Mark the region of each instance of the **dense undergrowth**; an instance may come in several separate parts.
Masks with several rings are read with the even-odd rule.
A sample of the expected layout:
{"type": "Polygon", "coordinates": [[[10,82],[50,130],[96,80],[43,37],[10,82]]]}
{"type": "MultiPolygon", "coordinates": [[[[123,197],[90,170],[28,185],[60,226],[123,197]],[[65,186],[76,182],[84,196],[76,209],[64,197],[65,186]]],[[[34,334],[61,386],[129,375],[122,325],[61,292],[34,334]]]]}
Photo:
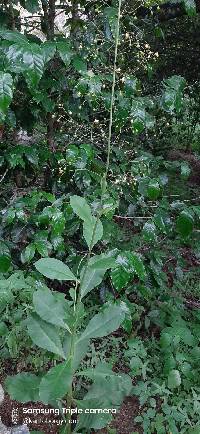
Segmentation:
{"type": "MultiPolygon", "coordinates": [[[[52,423],[46,426],[43,419],[38,423],[24,418],[32,432],[54,433],[93,433],[200,434],[200,366],[200,239],[199,170],[200,166],[199,143],[199,77],[192,78],[183,64],[181,74],[169,49],[168,60],[162,58],[165,36],[169,44],[169,25],[145,20],[127,11],[127,5],[114,2],[106,6],[100,3],[88,10],[74,1],[75,14],[66,19],[71,31],[67,36],[55,29],[56,3],[32,1],[19,3],[30,12],[28,32],[20,24],[20,15],[15,2],[2,6],[0,37],[0,117],[1,121],[0,176],[0,335],[1,381],[7,393],[7,405],[12,413],[13,401],[28,408],[48,408],[60,410],[61,428],[52,423]],[[39,10],[43,35],[33,36],[30,24],[39,10]],[[123,411],[127,397],[134,403],[127,416],[123,411]],[[30,137],[19,135],[19,128],[27,130],[30,137]],[[62,414],[62,408],[69,408],[69,414],[62,414]]],[[[176,24],[190,33],[199,25],[198,16],[184,17],[176,24]]],[[[186,12],[195,14],[195,4],[186,1],[186,12]]],[[[8,425],[10,418],[2,408],[2,421],[8,425]]],[[[61,1],[60,9],[67,13],[61,1]]],[[[177,35],[176,50],[180,48],[177,35]]]]}

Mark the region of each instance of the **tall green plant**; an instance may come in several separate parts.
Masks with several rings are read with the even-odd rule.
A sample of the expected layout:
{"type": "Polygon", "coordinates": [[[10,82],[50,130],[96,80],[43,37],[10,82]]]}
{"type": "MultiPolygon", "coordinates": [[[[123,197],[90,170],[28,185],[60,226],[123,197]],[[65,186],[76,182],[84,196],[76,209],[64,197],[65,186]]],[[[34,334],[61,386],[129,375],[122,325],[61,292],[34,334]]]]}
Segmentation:
{"type": "MultiPolygon", "coordinates": [[[[51,368],[42,378],[28,373],[23,373],[13,377],[8,377],[6,381],[6,387],[12,398],[24,402],[31,400],[40,401],[54,406],[60,403],[63,398],[67,398],[67,408],[70,416],[73,412],[74,407],[78,407],[79,415],[76,431],[83,428],[90,429],[96,429],[101,428],[111,421],[113,412],[119,407],[125,395],[129,394],[132,388],[131,378],[125,374],[115,374],[109,365],[100,363],[93,369],[80,370],[80,364],[88,349],[91,339],[104,337],[113,332],[124,322],[127,311],[126,305],[122,302],[105,304],[102,310],[97,314],[83,327],[87,313],[84,306],[84,299],[94,288],[100,284],[107,270],[112,269],[115,265],[115,252],[105,253],[98,255],[92,255],[93,248],[103,237],[103,227],[101,219],[104,212],[102,204],[104,195],[106,191],[110,157],[116,72],[117,54],[118,49],[121,0],[119,0],[115,39],[115,50],[108,139],[108,147],[106,169],[101,181],[101,200],[96,215],[93,215],[90,207],[84,197],[71,196],[70,204],[74,212],[83,222],[83,235],[88,247],[87,257],[81,259],[76,277],[66,264],[54,258],[43,258],[35,263],[36,269],[45,277],[62,281],[69,281],[73,285],[69,291],[72,301],[67,301],[62,294],[53,292],[49,289],[38,289],[33,295],[33,311],[28,317],[26,322],[28,333],[34,344],[54,354],[60,361],[56,366],[51,368]],[[74,388],[74,380],[81,375],[94,382],[82,401],[76,399],[74,388]],[[100,409],[96,414],[92,409],[100,409]]],[[[70,417],[66,418],[66,426],[63,432],[71,434],[71,422],[70,417]]]]}

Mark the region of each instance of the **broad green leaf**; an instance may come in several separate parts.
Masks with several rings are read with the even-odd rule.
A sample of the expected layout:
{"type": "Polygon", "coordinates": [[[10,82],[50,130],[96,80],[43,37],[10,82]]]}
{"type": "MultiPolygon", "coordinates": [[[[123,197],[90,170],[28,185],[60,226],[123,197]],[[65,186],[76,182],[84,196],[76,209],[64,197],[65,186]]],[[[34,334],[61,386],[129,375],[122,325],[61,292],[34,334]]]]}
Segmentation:
{"type": "Polygon", "coordinates": [[[84,339],[89,339],[93,338],[106,336],[113,332],[114,331],[119,328],[125,317],[125,313],[123,309],[122,309],[120,305],[111,305],[113,306],[106,307],[104,311],[96,315],[92,318],[84,331],[78,339],[78,343],[84,339]]]}
{"type": "Polygon", "coordinates": [[[76,70],[81,74],[85,75],[85,74],[87,71],[87,66],[86,62],[84,62],[80,56],[75,56],[73,59],[73,65],[76,70]]]}
{"type": "Polygon", "coordinates": [[[175,75],[165,80],[164,79],[163,85],[164,83],[164,90],[161,101],[162,106],[164,110],[171,113],[175,111],[179,113],[182,106],[182,102],[183,98],[182,99],[183,92],[186,82],[184,78],[180,76],[175,75]]]}
{"type": "Polygon", "coordinates": [[[165,234],[170,234],[170,233],[172,229],[172,224],[169,216],[166,212],[161,209],[158,209],[158,210],[154,216],[153,219],[154,223],[155,223],[159,230],[165,234]]]}
{"type": "Polygon", "coordinates": [[[41,46],[41,52],[43,56],[44,60],[45,64],[46,63],[53,58],[56,52],[56,44],[55,42],[45,41],[41,46]]]}
{"type": "Polygon", "coordinates": [[[57,235],[61,235],[65,228],[65,218],[63,212],[59,211],[60,210],[55,210],[53,213],[52,218],[52,222],[51,220],[52,226],[52,232],[53,236],[57,235]]]}
{"type": "Polygon", "coordinates": [[[32,13],[32,14],[37,12],[39,8],[39,0],[25,0],[24,8],[29,12],[32,13]]]}
{"type": "Polygon", "coordinates": [[[73,373],[71,365],[71,359],[67,362],[61,363],[54,367],[50,369],[46,375],[42,379],[39,388],[39,396],[41,401],[46,404],[50,404],[53,401],[63,398],[68,392],[71,386],[73,377],[73,373]]]}
{"type": "Polygon", "coordinates": [[[84,339],[80,341],[78,341],[78,337],[76,335],[75,340],[74,340],[74,336],[69,334],[68,336],[66,333],[64,340],[63,347],[65,355],[67,361],[70,357],[72,341],[73,339],[74,341],[74,353],[71,362],[73,371],[75,372],[78,368],[82,359],[84,358],[87,353],[89,345],[89,339],[84,339]]]}
{"type": "Polygon", "coordinates": [[[146,271],[144,265],[144,264],[140,255],[139,254],[130,252],[130,253],[128,256],[129,261],[129,265],[132,269],[135,274],[140,278],[138,279],[144,280],[146,277],[146,271]]]}
{"type": "Polygon", "coordinates": [[[6,322],[1,321],[0,324],[0,337],[2,337],[8,334],[9,330],[6,324],[4,323],[6,322]]]}
{"type": "Polygon", "coordinates": [[[75,214],[79,216],[83,221],[92,221],[92,215],[91,210],[85,199],[82,197],[74,195],[70,197],[70,204],[75,214]]]}
{"type": "Polygon", "coordinates": [[[21,373],[14,376],[8,376],[5,381],[5,387],[7,392],[8,392],[12,399],[23,403],[31,401],[32,402],[37,402],[39,399],[39,390],[40,378],[33,374],[29,372],[23,372],[25,373],[21,373]]]}
{"type": "Polygon", "coordinates": [[[61,261],[53,258],[42,258],[35,263],[35,266],[38,271],[46,277],[50,279],[54,279],[63,281],[74,280],[75,282],[76,278],[70,270],[68,266],[61,261]]]}
{"type": "Polygon", "coordinates": [[[173,370],[175,369],[171,370],[168,376],[168,387],[171,389],[179,387],[181,383],[181,379],[180,372],[177,370],[173,370]]]}
{"type": "Polygon", "coordinates": [[[48,257],[49,252],[51,245],[48,241],[39,240],[35,242],[34,245],[39,254],[43,257],[48,257]]]}
{"type": "Polygon", "coordinates": [[[33,44],[28,44],[25,46],[23,46],[23,51],[22,60],[23,64],[26,68],[26,70],[24,73],[28,86],[32,88],[37,87],[38,83],[42,76],[44,69],[44,58],[40,47],[36,44],[32,43],[33,44]]]}
{"type": "Polygon", "coordinates": [[[147,194],[149,199],[151,200],[155,200],[159,197],[160,193],[160,187],[158,181],[156,179],[152,179],[149,183],[147,190],[147,194]]]}
{"type": "Polygon", "coordinates": [[[87,269],[85,272],[85,267],[81,270],[80,279],[81,300],[85,295],[86,295],[93,289],[101,283],[105,273],[107,269],[111,268],[115,263],[115,258],[108,253],[109,254],[104,254],[96,255],[89,260],[87,269]]]}
{"type": "Polygon", "coordinates": [[[7,73],[0,71],[0,122],[2,123],[5,119],[8,108],[12,100],[13,96],[13,80],[11,75],[7,73]]]}
{"type": "Polygon", "coordinates": [[[70,63],[73,55],[73,52],[70,46],[69,42],[65,41],[60,41],[62,42],[57,42],[56,45],[57,51],[58,51],[61,58],[67,67],[70,63]]]}
{"type": "MultiPolygon", "coordinates": [[[[101,409],[106,408],[111,408],[118,409],[123,400],[125,396],[129,396],[131,394],[132,386],[132,382],[131,378],[127,375],[122,373],[118,374],[113,372],[110,368],[108,364],[104,363],[99,363],[94,370],[90,369],[86,370],[84,374],[95,381],[90,388],[85,396],[83,401],[76,401],[78,408],[91,408],[89,409],[97,408],[101,409]]],[[[103,427],[107,424],[107,419],[103,418],[100,418],[101,413],[95,415],[92,411],[86,419],[85,417],[81,418],[80,416],[78,423],[78,430],[81,426],[87,428],[87,430],[92,427],[96,429],[103,427]]]]}
{"type": "Polygon", "coordinates": [[[81,281],[80,287],[81,295],[81,299],[85,296],[93,289],[96,287],[102,282],[106,269],[91,269],[89,266],[85,272],[85,267],[81,270],[80,279],[80,283],[81,281]]]}
{"type": "MultiPolygon", "coordinates": [[[[129,275],[131,278],[131,275],[135,273],[142,280],[144,280],[146,276],[146,271],[140,254],[131,252],[130,251],[126,251],[121,253],[121,254],[117,256],[116,263],[119,269],[119,266],[123,268],[129,275]]],[[[124,275],[124,280],[125,278],[125,273],[124,275]]],[[[113,272],[115,271],[114,269],[113,272]]]]}
{"type": "Polygon", "coordinates": [[[21,44],[27,44],[27,38],[21,33],[17,31],[5,30],[7,29],[1,29],[0,32],[0,37],[3,39],[7,40],[11,42],[15,42],[21,44]]]}
{"type": "Polygon", "coordinates": [[[22,263],[26,263],[31,261],[33,258],[35,254],[35,245],[33,243],[29,244],[22,252],[21,255],[21,259],[22,263]]]}
{"type": "Polygon", "coordinates": [[[126,270],[121,266],[119,266],[111,270],[111,278],[114,288],[118,291],[119,291],[123,288],[129,283],[131,276],[130,272],[126,270]]]}
{"type": "Polygon", "coordinates": [[[57,299],[55,295],[52,291],[47,288],[43,289],[40,289],[33,293],[33,303],[37,314],[45,321],[49,323],[68,330],[71,333],[70,329],[66,323],[64,322],[65,314],[65,306],[64,306],[62,301],[57,299]]]}
{"type": "Polygon", "coordinates": [[[137,98],[133,98],[132,100],[132,104],[130,116],[131,120],[131,127],[134,133],[138,133],[142,132],[145,128],[149,129],[153,127],[154,125],[154,117],[149,113],[148,113],[146,109],[152,107],[152,101],[146,100],[144,99],[146,98],[139,97],[137,98]]]}
{"type": "Polygon", "coordinates": [[[140,86],[139,82],[137,78],[133,76],[126,76],[124,79],[124,85],[125,91],[127,96],[131,96],[136,94],[140,87],[140,86]]]}
{"type": "Polygon", "coordinates": [[[186,237],[190,235],[193,229],[194,221],[193,216],[188,212],[190,211],[182,211],[178,217],[176,223],[176,228],[178,232],[179,233],[184,237],[186,237]]]}
{"type": "Polygon", "coordinates": [[[124,397],[130,395],[132,388],[132,381],[130,376],[126,374],[120,372],[120,374],[111,375],[103,376],[99,377],[97,376],[94,382],[85,396],[84,399],[91,399],[100,398],[101,402],[106,404],[109,406],[106,408],[115,408],[119,406],[123,400],[124,397]]]}
{"type": "Polygon", "coordinates": [[[91,432],[91,428],[95,429],[95,431],[103,428],[108,426],[108,424],[112,421],[113,417],[112,414],[108,413],[103,413],[103,408],[104,410],[105,406],[98,398],[94,399],[85,399],[81,401],[76,400],[76,405],[77,403],[78,408],[83,409],[102,409],[102,413],[89,413],[88,410],[87,410],[87,414],[84,410],[80,415],[79,413],[78,422],[75,429],[79,431],[80,432],[87,432],[87,433],[91,432]]]}
{"type": "Polygon", "coordinates": [[[33,314],[28,317],[26,324],[27,324],[28,333],[35,345],[47,350],[64,358],[65,357],[60,339],[58,332],[58,329],[54,326],[44,321],[38,316],[35,314],[33,314]]]}
{"type": "Polygon", "coordinates": [[[93,247],[96,243],[102,239],[103,233],[103,226],[100,220],[99,219],[98,221],[96,217],[91,217],[91,219],[83,222],[83,235],[89,248],[93,248],[93,247]]]}
{"type": "Polygon", "coordinates": [[[115,260],[116,252],[114,251],[112,251],[105,254],[96,255],[92,257],[89,261],[88,266],[93,270],[105,269],[106,270],[110,268],[113,268],[116,264],[116,258],[115,260]]]}
{"type": "Polygon", "coordinates": [[[0,272],[3,273],[7,272],[9,270],[11,263],[11,258],[9,256],[5,255],[0,255],[0,272]]]}

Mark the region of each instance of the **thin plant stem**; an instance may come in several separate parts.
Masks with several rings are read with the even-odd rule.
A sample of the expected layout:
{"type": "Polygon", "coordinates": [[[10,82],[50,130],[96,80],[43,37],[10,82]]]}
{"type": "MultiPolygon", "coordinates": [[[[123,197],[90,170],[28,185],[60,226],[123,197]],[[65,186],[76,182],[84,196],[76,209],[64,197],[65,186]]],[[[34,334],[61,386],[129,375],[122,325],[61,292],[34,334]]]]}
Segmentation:
{"type": "MultiPolygon", "coordinates": [[[[77,329],[78,319],[78,311],[77,307],[81,301],[81,287],[86,275],[88,268],[91,255],[96,232],[99,221],[102,213],[102,209],[103,197],[105,193],[106,189],[107,179],[109,169],[111,150],[112,127],[113,123],[113,116],[115,97],[116,72],[117,68],[117,60],[118,52],[119,36],[120,22],[121,10],[121,6],[122,0],[119,0],[118,7],[117,23],[115,39],[114,63],[113,68],[113,75],[111,96],[110,113],[108,135],[107,152],[107,156],[106,167],[105,172],[102,178],[101,189],[101,196],[100,205],[95,222],[92,233],[91,241],[88,252],[86,258],[86,264],[84,268],[83,274],[80,280],[80,282],[76,281],[75,294],[74,300],[75,320],[73,331],[71,338],[70,353],[69,357],[73,360],[75,345],[75,338],[77,329]],[[79,284],[79,289],[78,298],[77,296],[78,282],[79,284]]],[[[68,407],[71,408],[73,401],[73,395],[72,384],[70,390],[68,393],[68,407]]],[[[67,434],[71,434],[71,425],[68,421],[66,431],[67,434]]]]}

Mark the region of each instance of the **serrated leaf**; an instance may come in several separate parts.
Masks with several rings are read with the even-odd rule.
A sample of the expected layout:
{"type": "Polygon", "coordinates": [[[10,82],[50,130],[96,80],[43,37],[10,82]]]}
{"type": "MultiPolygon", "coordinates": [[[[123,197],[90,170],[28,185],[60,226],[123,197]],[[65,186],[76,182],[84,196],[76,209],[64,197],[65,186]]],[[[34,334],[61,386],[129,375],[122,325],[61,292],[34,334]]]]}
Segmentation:
{"type": "Polygon", "coordinates": [[[181,382],[181,378],[180,373],[178,370],[171,370],[168,376],[168,387],[171,389],[175,388],[180,386],[181,382]]]}
{"type": "Polygon", "coordinates": [[[5,73],[1,71],[0,74],[0,120],[2,123],[5,119],[8,108],[12,100],[13,96],[13,80],[11,75],[7,73],[5,73]]]}
{"type": "Polygon", "coordinates": [[[7,392],[8,392],[12,399],[23,403],[31,401],[32,402],[37,402],[39,399],[39,390],[40,378],[33,374],[29,372],[23,372],[25,373],[21,373],[14,376],[8,376],[5,381],[5,387],[7,392]]]}
{"type": "Polygon", "coordinates": [[[71,280],[76,280],[76,278],[71,271],[68,266],[61,261],[53,258],[42,258],[35,263],[35,266],[38,271],[46,277],[50,279],[54,279],[66,281],[71,280]]]}
{"type": "Polygon", "coordinates": [[[57,299],[54,293],[47,288],[43,289],[40,289],[33,293],[33,303],[36,313],[45,321],[49,323],[68,330],[71,333],[70,329],[66,323],[64,321],[65,315],[65,311],[64,306],[62,301],[57,299]]]}
{"type": "Polygon", "coordinates": [[[26,322],[27,325],[28,333],[35,345],[39,346],[39,347],[47,350],[64,358],[65,357],[60,339],[57,328],[52,325],[44,321],[38,316],[35,314],[31,314],[28,318],[26,322]]]}
{"type": "Polygon", "coordinates": [[[78,343],[84,339],[89,339],[93,338],[106,336],[113,332],[114,331],[119,328],[125,317],[125,313],[123,309],[122,309],[120,305],[114,305],[107,307],[104,311],[96,315],[92,318],[84,331],[78,339],[78,343]]]}
{"type": "Polygon", "coordinates": [[[39,389],[39,394],[40,400],[46,404],[50,404],[53,401],[63,398],[68,392],[70,388],[72,383],[73,373],[71,363],[71,358],[67,363],[65,362],[58,365],[50,369],[46,375],[42,378],[39,389]]]}

